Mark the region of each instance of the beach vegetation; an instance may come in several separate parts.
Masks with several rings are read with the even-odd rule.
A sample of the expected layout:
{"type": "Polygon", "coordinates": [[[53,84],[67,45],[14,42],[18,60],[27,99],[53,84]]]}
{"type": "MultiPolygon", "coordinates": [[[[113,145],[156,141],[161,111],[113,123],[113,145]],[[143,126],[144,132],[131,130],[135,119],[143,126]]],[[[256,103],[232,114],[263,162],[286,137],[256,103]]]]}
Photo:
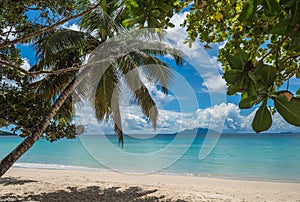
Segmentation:
{"type": "Polygon", "coordinates": [[[185,1],[178,1],[176,5],[178,12],[189,5],[190,9],[182,26],[186,28],[188,35],[186,42],[192,46],[193,42],[197,40],[204,44],[205,48],[212,48],[212,44],[220,44],[218,59],[222,65],[224,73],[223,77],[227,84],[227,95],[240,95],[239,107],[242,109],[249,109],[255,106],[260,106],[255,115],[252,126],[256,132],[260,132],[268,130],[272,124],[272,118],[271,114],[278,113],[289,123],[296,126],[300,126],[300,89],[290,89],[289,83],[291,79],[300,79],[300,0],[251,0],[247,1],[239,0],[200,0],[194,1],[189,0],[185,1]]]}

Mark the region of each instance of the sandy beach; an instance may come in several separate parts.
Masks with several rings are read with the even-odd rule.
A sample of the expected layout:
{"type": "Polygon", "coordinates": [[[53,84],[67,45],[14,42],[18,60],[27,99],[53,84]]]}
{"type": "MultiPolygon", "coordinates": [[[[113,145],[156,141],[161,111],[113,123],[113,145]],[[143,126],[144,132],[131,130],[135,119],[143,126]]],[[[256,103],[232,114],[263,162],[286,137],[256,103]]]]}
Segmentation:
{"type": "Polygon", "coordinates": [[[188,201],[273,201],[300,201],[300,183],[253,181],[222,179],[189,176],[177,176],[150,174],[141,175],[125,174],[113,172],[80,171],[78,170],[53,170],[41,169],[11,168],[0,180],[0,201],[99,201],[175,201],[179,202],[188,201]]]}

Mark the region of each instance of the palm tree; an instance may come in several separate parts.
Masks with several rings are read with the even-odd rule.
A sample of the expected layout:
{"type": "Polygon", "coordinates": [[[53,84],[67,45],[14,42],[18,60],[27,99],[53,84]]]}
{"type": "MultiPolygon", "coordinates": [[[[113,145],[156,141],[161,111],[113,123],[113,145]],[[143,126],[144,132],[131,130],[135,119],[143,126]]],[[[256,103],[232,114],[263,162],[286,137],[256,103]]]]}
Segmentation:
{"type": "MultiPolygon", "coordinates": [[[[105,7],[106,13],[101,8],[85,15],[81,20],[81,28],[85,32],[62,29],[58,29],[52,32],[47,33],[40,37],[35,38],[35,45],[39,59],[38,63],[31,68],[31,71],[50,70],[62,70],[71,67],[78,67],[83,66],[84,58],[91,54],[96,47],[102,44],[110,38],[124,29],[117,24],[125,7],[118,1],[113,4],[111,0],[110,10],[105,7]]],[[[171,54],[175,57],[177,63],[181,63],[178,51],[168,47],[163,50],[148,49],[147,47],[140,50],[134,48],[135,52],[130,52],[119,56],[115,58],[115,62],[111,64],[106,68],[96,86],[95,92],[95,96],[91,97],[97,119],[101,121],[111,117],[115,124],[114,128],[121,144],[123,145],[123,133],[118,100],[119,102],[120,89],[118,85],[121,78],[130,71],[134,71],[137,67],[144,65],[144,71],[148,78],[162,86],[165,93],[167,93],[167,86],[172,75],[170,70],[168,69],[166,64],[155,57],[157,55],[171,54]],[[155,64],[157,68],[153,69],[145,65],[155,64]]],[[[63,72],[56,74],[50,74],[31,82],[36,88],[35,95],[44,97],[46,101],[47,99],[54,103],[51,108],[39,125],[26,139],[0,162],[0,177],[41,137],[51,121],[68,123],[72,120],[73,108],[71,94],[75,88],[85,77],[91,68],[87,66],[76,76],[79,71],[63,72]]],[[[157,107],[148,90],[136,72],[134,81],[125,79],[126,85],[131,89],[135,99],[141,107],[142,111],[151,121],[154,127],[156,127],[158,112],[157,107]],[[133,89],[137,83],[141,88],[133,89]]],[[[84,95],[85,89],[77,89],[78,98],[84,95]]],[[[99,71],[102,71],[101,63],[93,66],[99,71]]]]}

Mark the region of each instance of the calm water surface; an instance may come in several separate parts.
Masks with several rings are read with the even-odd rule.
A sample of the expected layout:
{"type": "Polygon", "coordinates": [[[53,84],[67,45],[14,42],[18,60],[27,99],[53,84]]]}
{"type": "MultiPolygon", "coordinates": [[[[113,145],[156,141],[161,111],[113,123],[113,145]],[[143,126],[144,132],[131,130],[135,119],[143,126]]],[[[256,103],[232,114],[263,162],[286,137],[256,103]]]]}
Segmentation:
{"type": "MultiPolygon", "coordinates": [[[[168,174],[186,174],[217,177],[276,180],[283,180],[300,182],[300,134],[265,134],[261,135],[247,134],[223,134],[213,151],[203,160],[198,159],[199,152],[205,136],[198,136],[194,138],[187,136],[179,140],[174,143],[174,136],[170,135],[159,135],[153,138],[147,139],[138,139],[127,137],[125,139],[125,144],[123,149],[118,147],[116,136],[86,136],[84,142],[78,138],[71,140],[62,140],[52,143],[48,142],[44,140],[40,140],[17,162],[16,166],[26,167],[66,169],[89,169],[94,170],[111,169],[109,161],[116,161],[119,167],[132,172],[137,172],[134,168],[141,169],[143,166],[146,170],[152,167],[150,166],[165,165],[163,170],[155,171],[168,174]],[[181,152],[183,147],[187,146],[190,141],[192,143],[184,154],[171,165],[168,161],[181,152]],[[155,153],[158,151],[163,151],[172,141],[175,145],[171,152],[167,152],[160,155],[155,153]],[[142,162],[137,161],[134,156],[144,155],[142,162]],[[106,148],[109,145],[119,152],[113,152],[106,148]],[[124,152],[134,157],[121,157],[124,152]],[[87,146],[92,155],[84,148],[87,146]],[[92,157],[96,157],[102,163],[100,163],[92,157]],[[101,158],[105,158],[104,163],[101,158]]],[[[18,144],[23,140],[17,137],[0,137],[0,158],[2,158],[18,144]]]]}

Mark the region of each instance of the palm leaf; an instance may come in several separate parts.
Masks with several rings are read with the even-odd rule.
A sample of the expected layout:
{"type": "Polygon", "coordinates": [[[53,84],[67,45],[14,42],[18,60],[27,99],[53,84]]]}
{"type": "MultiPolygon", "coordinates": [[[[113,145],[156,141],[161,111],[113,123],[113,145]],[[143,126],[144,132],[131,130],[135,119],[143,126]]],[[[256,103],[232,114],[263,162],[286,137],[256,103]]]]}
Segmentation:
{"type": "MultiPolygon", "coordinates": [[[[39,40],[35,45],[37,56],[41,63],[44,68],[50,68],[51,66],[55,66],[59,63],[65,58],[70,59],[72,55],[74,57],[79,58],[89,53],[95,49],[99,44],[97,39],[85,33],[77,31],[71,30],[61,29],[54,33],[55,34],[50,34],[39,40]]],[[[71,66],[67,66],[66,68],[71,66]]]]}
{"type": "MultiPolygon", "coordinates": [[[[111,65],[105,70],[104,74],[100,73],[101,77],[99,81],[97,86],[93,104],[94,106],[96,117],[99,121],[106,120],[111,116],[114,122],[114,129],[119,139],[119,143],[123,144],[123,135],[121,118],[119,106],[119,100],[120,88],[118,84],[119,80],[118,74],[115,70],[113,65],[111,65]]],[[[99,72],[100,71],[103,71],[103,68],[99,67],[96,70],[98,74],[92,73],[95,75],[99,75],[99,72]]]]}
{"type": "Polygon", "coordinates": [[[132,92],[134,96],[142,110],[142,111],[151,121],[154,128],[155,129],[157,124],[158,112],[158,110],[156,104],[152,98],[147,88],[140,79],[140,78],[139,74],[137,70],[133,70],[130,72],[130,76],[125,76],[125,82],[128,87],[132,92]]]}

